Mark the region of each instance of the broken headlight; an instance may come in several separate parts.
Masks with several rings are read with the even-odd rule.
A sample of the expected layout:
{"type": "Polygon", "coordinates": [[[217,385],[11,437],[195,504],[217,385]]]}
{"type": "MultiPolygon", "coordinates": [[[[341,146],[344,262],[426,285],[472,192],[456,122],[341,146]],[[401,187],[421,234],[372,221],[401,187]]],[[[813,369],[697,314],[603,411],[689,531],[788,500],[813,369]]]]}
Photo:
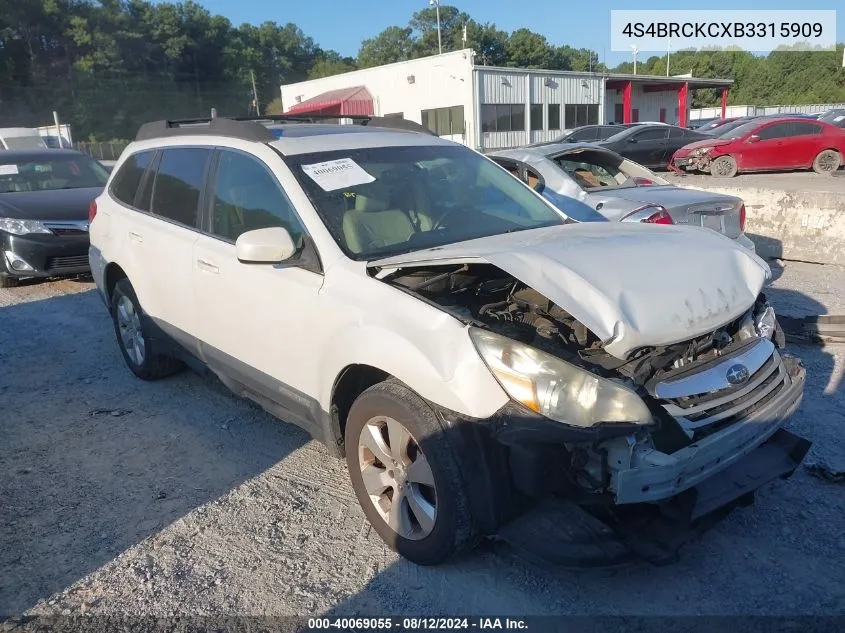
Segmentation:
{"type": "Polygon", "coordinates": [[[739,330],[740,338],[744,339],[757,337],[769,339],[771,340],[776,332],[776,326],[777,322],[775,312],[773,308],[764,297],[760,297],[753,308],[747,312],[741,323],[739,330]]]}
{"type": "Polygon", "coordinates": [[[563,423],[580,427],[589,427],[601,423],[616,423],[651,424],[652,417],[644,402],[635,392],[624,386],[590,373],[585,370],[532,347],[482,329],[469,328],[470,336],[482,359],[505,391],[513,400],[542,415],[563,423]]]}

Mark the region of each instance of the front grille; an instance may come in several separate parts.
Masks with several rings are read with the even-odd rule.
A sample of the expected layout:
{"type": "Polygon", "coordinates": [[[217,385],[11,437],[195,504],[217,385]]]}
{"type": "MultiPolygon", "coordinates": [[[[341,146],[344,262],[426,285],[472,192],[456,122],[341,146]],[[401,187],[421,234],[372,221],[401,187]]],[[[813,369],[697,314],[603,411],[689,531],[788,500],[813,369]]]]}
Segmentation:
{"type": "Polygon", "coordinates": [[[83,267],[87,267],[89,264],[88,255],[79,255],[77,256],[67,256],[51,257],[47,259],[47,270],[52,271],[57,271],[69,269],[77,269],[83,267]]]}
{"type": "Polygon", "coordinates": [[[696,435],[695,439],[714,432],[748,416],[774,398],[791,384],[784,363],[775,350],[762,366],[750,376],[746,383],[739,386],[716,390],[709,393],[665,399],[661,401],[665,409],[673,416],[682,419],[681,424],[696,435]]]}

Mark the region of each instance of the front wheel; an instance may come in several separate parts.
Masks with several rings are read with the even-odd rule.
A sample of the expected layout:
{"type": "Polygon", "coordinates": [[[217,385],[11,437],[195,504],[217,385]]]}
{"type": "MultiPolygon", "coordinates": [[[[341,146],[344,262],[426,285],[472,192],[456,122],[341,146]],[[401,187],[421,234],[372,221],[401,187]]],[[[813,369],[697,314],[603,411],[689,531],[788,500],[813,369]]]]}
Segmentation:
{"type": "Polygon", "coordinates": [[[829,149],[821,152],[816,156],[813,162],[812,167],[815,172],[821,174],[831,174],[835,172],[839,169],[841,160],[839,152],[829,149]]]}
{"type": "Polygon", "coordinates": [[[737,174],[737,164],[735,159],[732,156],[727,155],[721,156],[712,161],[710,165],[710,172],[713,176],[726,178],[733,177],[737,174]]]}
{"type": "Polygon", "coordinates": [[[426,402],[404,384],[388,381],[370,387],[355,401],[350,411],[345,432],[347,460],[352,486],[368,520],[385,543],[402,556],[417,564],[434,565],[469,549],[476,543],[467,496],[454,454],[434,413],[426,402]]]}

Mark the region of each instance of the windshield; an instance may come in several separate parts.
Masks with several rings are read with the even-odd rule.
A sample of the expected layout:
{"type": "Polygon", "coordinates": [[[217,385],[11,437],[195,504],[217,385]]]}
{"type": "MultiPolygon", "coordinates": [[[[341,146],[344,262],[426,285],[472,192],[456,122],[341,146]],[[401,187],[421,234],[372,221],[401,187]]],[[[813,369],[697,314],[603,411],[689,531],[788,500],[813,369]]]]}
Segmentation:
{"type": "Polygon", "coordinates": [[[67,189],[104,187],[109,176],[104,168],[91,158],[82,155],[44,156],[37,159],[14,159],[3,157],[0,153],[0,193],[41,191],[67,189]]]}
{"type": "Polygon", "coordinates": [[[761,125],[761,121],[750,121],[738,123],[737,125],[729,124],[725,124],[723,131],[717,128],[715,136],[717,138],[726,139],[735,139],[740,138],[750,133],[756,129],[761,125]]]}
{"type": "Polygon", "coordinates": [[[370,260],[497,234],[562,224],[566,220],[526,186],[493,162],[462,146],[427,145],[419,146],[371,148],[317,153],[287,157],[286,161],[314,205],[322,220],[345,253],[354,260],[370,260]]]}
{"type": "Polygon", "coordinates": [[[586,191],[611,188],[616,189],[643,186],[647,186],[653,183],[641,175],[628,173],[624,168],[623,158],[617,155],[593,150],[577,150],[572,152],[568,152],[553,159],[556,164],[581,188],[586,191]]]}
{"type": "Polygon", "coordinates": [[[838,109],[829,111],[819,116],[817,120],[821,121],[838,125],[845,121],[845,109],[838,109]]]}

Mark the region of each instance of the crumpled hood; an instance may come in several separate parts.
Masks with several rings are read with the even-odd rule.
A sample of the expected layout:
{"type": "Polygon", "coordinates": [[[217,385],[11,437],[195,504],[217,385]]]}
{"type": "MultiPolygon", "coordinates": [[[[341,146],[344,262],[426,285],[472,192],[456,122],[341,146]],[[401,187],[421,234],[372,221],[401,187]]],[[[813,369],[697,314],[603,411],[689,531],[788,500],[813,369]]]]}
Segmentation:
{"type": "Polygon", "coordinates": [[[713,330],[740,316],[752,306],[771,272],[763,260],[716,232],[696,227],[637,224],[598,224],[586,223],[536,229],[478,239],[370,262],[369,267],[394,268],[425,264],[488,263],[496,266],[543,294],[577,319],[603,341],[607,352],[619,358],[626,358],[631,351],[644,346],[666,345],[690,339],[713,330]]]}
{"type": "Polygon", "coordinates": [[[696,149],[721,146],[722,145],[730,144],[733,141],[726,139],[705,139],[688,144],[680,148],[676,153],[683,155],[685,155],[696,149]]]}

